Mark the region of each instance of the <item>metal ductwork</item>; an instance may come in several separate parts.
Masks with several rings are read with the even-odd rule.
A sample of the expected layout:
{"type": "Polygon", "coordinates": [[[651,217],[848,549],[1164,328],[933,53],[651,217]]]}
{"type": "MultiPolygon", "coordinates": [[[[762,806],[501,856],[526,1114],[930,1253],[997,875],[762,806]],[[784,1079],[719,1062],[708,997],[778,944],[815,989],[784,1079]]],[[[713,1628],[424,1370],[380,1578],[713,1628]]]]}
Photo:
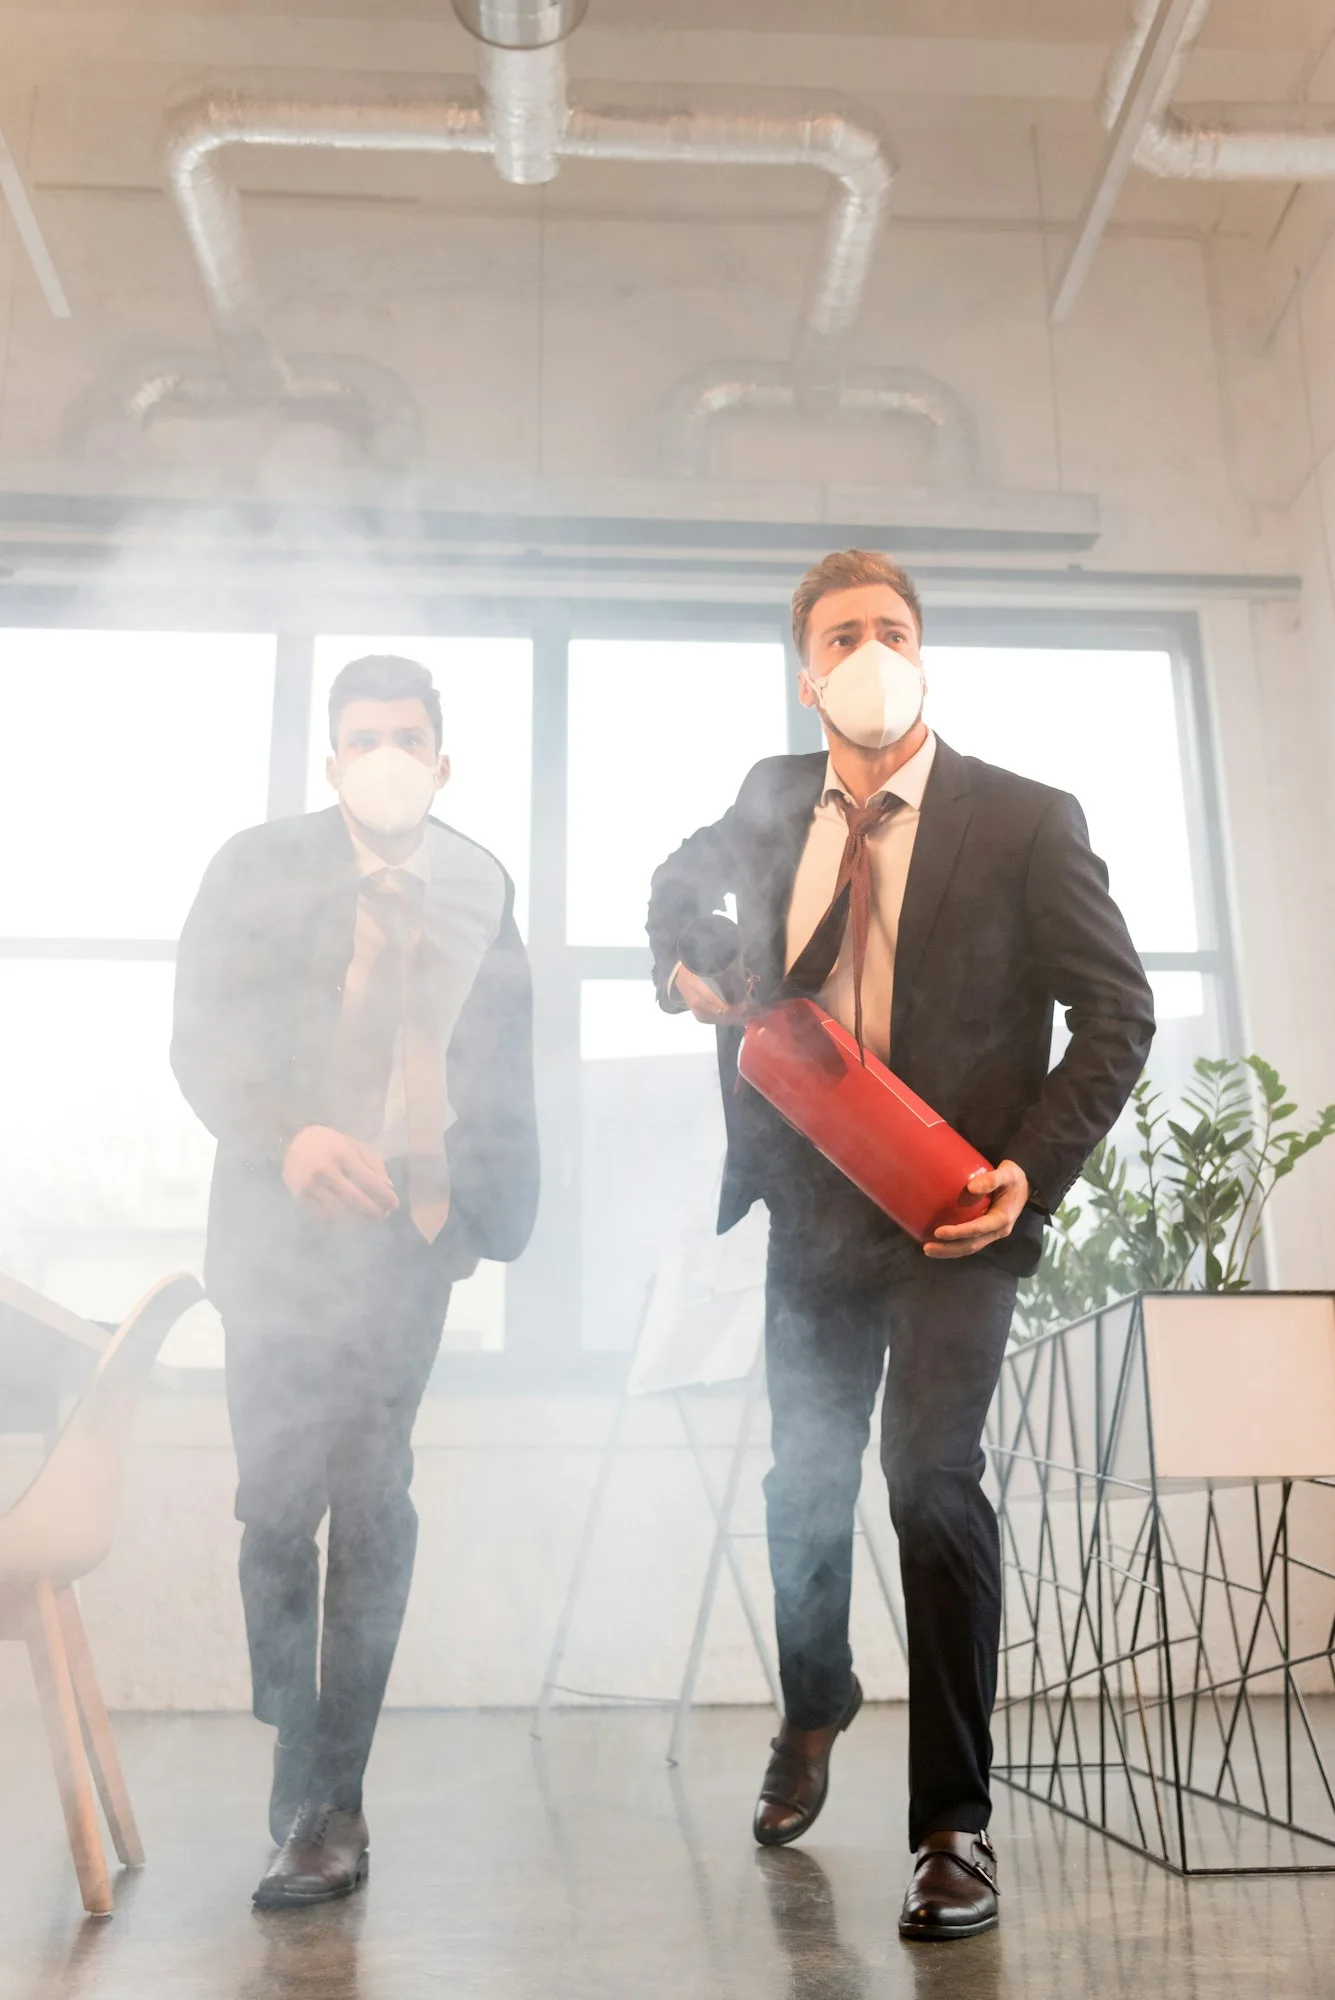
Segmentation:
{"type": "Polygon", "coordinates": [[[453,0],[460,23],[480,42],[479,71],[499,173],[515,184],[540,184],[553,180],[559,170],[558,147],[568,119],[564,42],[583,18],[589,0],[453,0]]]}
{"type": "Polygon", "coordinates": [[[566,39],[582,21],[587,11],[588,0],[453,0],[454,10],[462,25],[480,41],[497,48],[530,49],[546,47],[566,39]]]}
{"type": "MultiPolygon", "coordinates": [[[[1335,108],[1329,106],[1201,105],[1173,108],[1171,100],[1208,15],[1212,0],[1198,0],[1187,19],[1167,74],[1135,146],[1134,163],[1159,177],[1204,180],[1274,180],[1294,182],[1335,177],[1335,108]]],[[[1127,35],[1111,59],[1105,76],[1103,110],[1105,124],[1111,128],[1119,114],[1156,15],[1158,0],[1136,0],[1127,35]]]]}
{"type": "MultiPolygon", "coordinates": [[[[929,440],[926,480],[929,485],[977,485],[980,481],[978,441],[972,415],[949,386],[929,374],[909,369],[850,369],[841,381],[830,420],[855,425],[904,416],[926,427],[929,440]]],[[[679,385],[663,407],[663,470],[679,476],[698,476],[706,472],[710,432],[719,419],[752,414],[790,423],[804,415],[790,370],[779,364],[766,369],[751,363],[703,371],[679,385]]]]}
{"type": "Polygon", "coordinates": [[[271,411],[287,421],[321,424],[347,434],[369,461],[388,471],[406,470],[414,459],[421,428],[420,410],[406,384],[395,372],[354,356],[302,355],[275,395],[241,401],[218,360],[196,354],[167,354],[148,370],[125,371],[93,388],[72,407],[65,425],[67,441],[73,449],[93,443],[117,456],[129,456],[134,438],[165,419],[233,418],[247,410],[260,414],[271,411]]]}
{"type": "Polygon", "coordinates": [[[658,111],[639,114],[582,107],[572,111],[560,151],[572,157],[644,162],[818,167],[832,177],[836,190],[827,213],[823,241],[810,277],[793,354],[793,379],[804,408],[812,415],[831,410],[842,370],[844,340],[859,316],[896,169],[880,134],[836,107],[788,116],[750,112],[658,111]]]}
{"type": "Polygon", "coordinates": [[[181,106],[168,123],[162,148],[168,183],[196,257],[220,345],[223,369],[242,403],[271,403],[304,396],[294,372],[266,330],[239,193],[222,171],[220,155],[232,146],[423,152],[492,152],[492,142],[481,107],[461,102],[412,100],[313,104],[298,100],[264,99],[214,93],[181,106]]]}
{"type": "MultiPolygon", "coordinates": [[[[583,17],[588,0],[454,0],[459,19],[478,40],[485,104],[462,94],[445,99],[310,101],[212,92],[177,108],[162,145],[167,182],[195,254],[219,340],[222,371],[239,406],[271,405],[304,416],[321,407],[359,440],[376,432],[378,417],[357,367],[290,362],[267,331],[238,192],[223,171],[222,154],[232,146],[489,153],[506,179],[527,183],[549,180],[563,158],[711,165],[814,166],[835,184],[807,291],[781,400],[771,363],[713,372],[738,386],[723,397],[705,398],[705,407],[799,407],[809,416],[844,420],[860,407],[845,371],[844,343],[860,312],[896,169],[880,134],[837,101],[791,112],[672,109],[633,111],[610,104],[567,104],[562,43],[583,17]]],[[[203,360],[169,388],[170,369],[156,368],[129,398],[140,414],[218,407],[214,370],[203,360]]],[[[691,407],[690,390],[677,400],[687,432],[697,434],[707,417],[691,407]]],[[[678,457],[693,461],[697,448],[683,439],[678,457]]]]}

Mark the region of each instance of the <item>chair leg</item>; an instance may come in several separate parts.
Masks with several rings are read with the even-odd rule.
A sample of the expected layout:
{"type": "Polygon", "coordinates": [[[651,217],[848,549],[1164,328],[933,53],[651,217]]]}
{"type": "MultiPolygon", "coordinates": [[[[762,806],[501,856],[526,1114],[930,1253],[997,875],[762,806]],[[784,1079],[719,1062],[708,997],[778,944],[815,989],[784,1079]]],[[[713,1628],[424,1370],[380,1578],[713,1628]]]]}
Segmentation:
{"type": "Polygon", "coordinates": [[[56,1597],[72,1683],[82,1722],[88,1758],[117,1855],[123,1865],[136,1868],[144,1866],[144,1852],[127,1791],[108,1715],[103,1701],[91,1652],[75,1592],[68,1586],[57,1591],[56,1597]]]}
{"type": "Polygon", "coordinates": [[[98,1826],[96,1808],[54,1588],[46,1581],[34,1585],[30,1609],[28,1648],[84,1908],[92,1915],[111,1915],[115,1906],[98,1826]]]}

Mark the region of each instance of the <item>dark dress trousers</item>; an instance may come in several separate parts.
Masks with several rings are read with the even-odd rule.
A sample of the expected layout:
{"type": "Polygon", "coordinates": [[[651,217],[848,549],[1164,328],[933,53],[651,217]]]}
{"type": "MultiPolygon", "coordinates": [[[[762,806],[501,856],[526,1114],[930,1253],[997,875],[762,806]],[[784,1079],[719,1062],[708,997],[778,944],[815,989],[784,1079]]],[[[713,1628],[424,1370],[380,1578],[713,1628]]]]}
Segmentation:
{"type": "Polygon", "coordinates": [[[529,964],[513,918],[513,887],[494,857],[433,820],[427,835],[445,853],[449,882],[427,886],[426,926],[446,956],[467,923],[470,980],[453,1015],[445,1055],[452,1123],[446,1137],[451,1213],[430,1245],[410,1220],[404,1163],[388,1162],[401,1205],[387,1221],[343,1228],[305,1214],[281,1179],[287,1144],[306,1125],[339,1125],[336,1049],[345,979],[352,957],[360,885],[354,849],[339,808],[254,828],[232,839],[212,861],[180,937],[171,1061],[186,1098],[217,1140],[204,1278],[226,1329],[228,1397],[239,1472],[237,1515],[243,1525],[241,1577],[257,1715],[293,1739],[313,1738],[317,1795],[355,1807],[406,1605],[416,1539],[410,1440],[414,1420],[438,1347],[452,1283],[485,1259],[515,1259],[531,1234],[538,1192],[529,964]],[[328,1511],[330,1533],[318,1669],[319,1591],[315,1531],[328,1511]]]}
{"type": "MultiPolygon", "coordinates": [[[[848,1632],[854,1510],[872,1408],[885,1370],[881,1452],[900,1551],[909,1645],[911,1846],[930,1830],[980,1830],[989,1821],[990,1717],[996,1688],[1001,1579],[997,1520],[982,1488],[982,1429],[1004,1352],[1018,1279],[1038,1265],[1044,1225],[1118,1115],[1143,1067],[1155,1028],[1149,986],[1073,797],[958,753],[938,739],[911,859],[896,943],[889,1066],[995,1164],[1010,1157],[1027,1172],[1033,1197],[1009,1239],[966,1260],[932,1261],[737,1076],[740,1029],[717,1032],[728,1146],[718,1228],[726,1231],[760,1198],[771,1210],[766,1346],[774,1457],[765,1492],[786,1713],[799,1728],[827,1725],[847,1702],[851,1669],[848,1632]],[[1070,1039],[1057,1067],[1050,1067],[1055,1005],[1064,1006],[1070,1039]]],[[[758,1001],[777,998],[784,983],[789,901],[828,762],[825,750],[756,765],[724,818],[692,835],[654,874],[648,924],[659,1002],[672,1012],[683,1005],[669,985],[683,928],[732,894],[758,1001]]]]}

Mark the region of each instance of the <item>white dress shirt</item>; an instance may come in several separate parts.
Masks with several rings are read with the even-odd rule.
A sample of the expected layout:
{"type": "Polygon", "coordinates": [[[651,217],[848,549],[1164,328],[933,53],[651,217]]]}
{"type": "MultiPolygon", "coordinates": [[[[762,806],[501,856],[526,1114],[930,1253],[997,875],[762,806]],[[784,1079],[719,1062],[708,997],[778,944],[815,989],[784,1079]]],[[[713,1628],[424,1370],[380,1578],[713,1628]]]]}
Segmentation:
{"type": "MultiPolygon", "coordinates": [[[[862,989],[864,1041],[879,1058],[889,1062],[895,952],[902,904],[920,818],[923,797],[936,752],[936,738],[930,731],[924,743],[872,798],[890,796],[903,802],[868,835],[873,894],[862,989]]],[[[836,775],[832,758],[827,764],[825,786],[814,812],[795,879],[787,920],[786,968],[792,968],[832,901],[847,836],[847,822],[838,803],[839,795],[848,796],[836,775]]],[[[852,1033],[855,1021],[852,934],[849,924],[834,969],[818,997],[828,1012],[852,1033]]]]}
{"type": "MultiPolygon", "coordinates": [[[[409,1152],[403,1033],[401,1029],[396,1037],[392,1056],[382,1131],[373,1142],[374,1150],[385,1160],[401,1158],[409,1152]]],[[[391,869],[410,874],[429,884],[431,880],[430,846],[423,827],[423,836],[414,852],[402,861],[388,863],[360,840],[355,832],[351,832],[359,879],[391,869]]]]}

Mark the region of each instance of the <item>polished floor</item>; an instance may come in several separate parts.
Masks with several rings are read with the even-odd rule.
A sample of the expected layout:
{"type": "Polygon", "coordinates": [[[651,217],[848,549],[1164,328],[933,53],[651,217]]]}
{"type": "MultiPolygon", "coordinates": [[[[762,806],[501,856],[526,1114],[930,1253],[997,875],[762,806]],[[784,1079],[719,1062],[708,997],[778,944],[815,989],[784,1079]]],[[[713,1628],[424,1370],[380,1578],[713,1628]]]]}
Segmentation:
{"type": "Polygon", "coordinates": [[[372,1882],[352,1903],[290,1916],[252,1914],[248,1896],[269,1855],[262,1829],[268,1733],[240,1717],[124,1717],[117,1727],[150,1861],[145,1871],[119,1879],[117,1915],[104,1923],[82,1920],[43,1749],[27,1717],[0,1726],[0,2000],[504,2000],[1044,2000],[1143,1995],[1152,2000],[1326,2000],[1335,1988],[1335,1874],[1183,1882],[1003,1788],[995,1825],[1006,1888],[1001,1932],[953,1947],[902,1945],[894,1921],[903,1879],[903,1709],[868,1709],[837,1752],[832,1802],[805,1846],[761,1855],[748,1840],[749,1813],[773,1718],[761,1711],[700,1711],[680,1771],[664,1766],[668,1719],[658,1710],[564,1712],[553,1717],[545,1743],[533,1743],[525,1715],[401,1714],[386,1717],[371,1774],[372,1882]]]}

